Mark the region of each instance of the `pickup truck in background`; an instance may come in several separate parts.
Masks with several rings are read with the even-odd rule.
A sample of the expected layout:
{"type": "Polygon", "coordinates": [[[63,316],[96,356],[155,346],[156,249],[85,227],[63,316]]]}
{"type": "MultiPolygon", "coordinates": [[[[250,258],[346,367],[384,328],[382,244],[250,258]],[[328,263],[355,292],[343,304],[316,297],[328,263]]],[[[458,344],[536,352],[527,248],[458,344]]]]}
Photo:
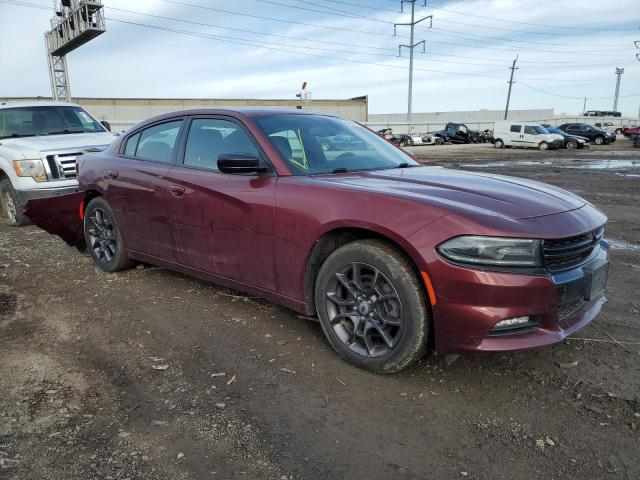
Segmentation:
{"type": "Polygon", "coordinates": [[[17,226],[25,225],[28,221],[23,212],[23,207],[29,199],[56,196],[77,191],[77,181],[76,160],[83,152],[104,150],[116,137],[110,133],[108,122],[101,123],[84,110],[81,106],[65,102],[36,102],[32,103],[0,104],[0,216],[5,217],[10,225],[17,226]]]}

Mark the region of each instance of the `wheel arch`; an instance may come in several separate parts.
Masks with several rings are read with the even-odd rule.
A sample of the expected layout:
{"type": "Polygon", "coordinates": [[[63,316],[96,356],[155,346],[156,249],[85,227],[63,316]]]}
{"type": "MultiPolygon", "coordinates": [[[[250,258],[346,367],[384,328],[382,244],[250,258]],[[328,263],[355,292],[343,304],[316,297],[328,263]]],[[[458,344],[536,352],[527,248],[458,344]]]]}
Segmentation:
{"type": "Polygon", "coordinates": [[[409,243],[389,232],[384,232],[374,227],[343,227],[330,229],[317,238],[307,257],[304,276],[304,293],[309,315],[316,315],[315,298],[315,284],[319,270],[324,262],[334,250],[342,246],[358,240],[371,239],[379,240],[399,253],[410,265],[422,290],[431,319],[429,323],[429,347],[433,347],[433,313],[431,304],[429,300],[429,294],[422,278],[421,270],[415,259],[418,254],[409,243]]]}

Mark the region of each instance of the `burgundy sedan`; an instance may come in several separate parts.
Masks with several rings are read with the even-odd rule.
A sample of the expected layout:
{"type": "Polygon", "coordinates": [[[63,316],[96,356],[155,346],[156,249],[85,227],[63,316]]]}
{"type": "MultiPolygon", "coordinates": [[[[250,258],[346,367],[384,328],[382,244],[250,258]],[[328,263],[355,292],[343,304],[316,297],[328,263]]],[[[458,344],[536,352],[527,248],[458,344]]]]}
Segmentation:
{"type": "Polygon", "coordinates": [[[306,315],[317,315],[328,341],[343,358],[358,366],[377,372],[395,372],[418,360],[430,346],[440,352],[503,351],[542,346],[559,341],[586,325],[601,309],[608,265],[608,247],[603,238],[604,214],[583,199],[564,190],[530,180],[422,166],[398,148],[357,123],[333,116],[297,111],[254,109],[187,110],[151,118],[128,131],[102,153],[84,155],[79,162],[79,192],[61,197],[30,201],[25,211],[34,223],[80,248],[86,248],[100,268],[110,273],[144,262],[162,266],[268,299],[306,315]]]}

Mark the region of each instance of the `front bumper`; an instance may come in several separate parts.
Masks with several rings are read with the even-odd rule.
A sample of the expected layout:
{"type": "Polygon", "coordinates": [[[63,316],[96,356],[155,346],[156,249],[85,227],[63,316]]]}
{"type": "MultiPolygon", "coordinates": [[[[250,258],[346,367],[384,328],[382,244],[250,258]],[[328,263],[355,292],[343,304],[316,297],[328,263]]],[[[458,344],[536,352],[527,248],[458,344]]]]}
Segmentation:
{"type": "Polygon", "coordinates": [[[78,192],[78,185],[74,186],[70,186],[51,188],[44,188],[25,190],[15,190],[17,198],[21,205],[24,206],[29,200],[42,198],[53,197],[78,192]]]}
{"type": "Polygon", "coordinates": [[[436,350],[440,352],[507,351],[538,347],[558,342],[582,328],[598,314],[606,300],[603,293],[592,294],[591,286],[595,271],[603,266],[605,275],[608,262],[608,248],[605,242],[580,266],[559,274],[537,275],[483,271],[451,265],[443,259],[431,265],[431,273],[438,281],[436,287],[437,303],[433,307],[436,350]],[[535,323],[532,327],[519,331],[497,333],[493,328],[501,320],[529,316],[535,323]]]}

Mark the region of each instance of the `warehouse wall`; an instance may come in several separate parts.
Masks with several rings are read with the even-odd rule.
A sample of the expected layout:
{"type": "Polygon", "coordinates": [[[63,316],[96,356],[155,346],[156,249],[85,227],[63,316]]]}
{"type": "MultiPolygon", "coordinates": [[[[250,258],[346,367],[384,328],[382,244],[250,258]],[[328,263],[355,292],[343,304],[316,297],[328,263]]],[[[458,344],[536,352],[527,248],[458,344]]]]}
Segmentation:
{"type": "MultiPolygon", "coordinates": [[[[106,120],[111,124],[113,131],[120,131],[130,127],[147,118],[172,111],[199,108],[214,108],[234,106],[241,107],[251,106],[296,109],[300,102],[295,99],[158,99],[126,98],[96,98],[80,97],[72,99],[74,103],[80,104],[99,120],[106,120]]],[[[366,122],[368,118],[368,98],[364,96],[351,99],[337,100],[311,100],[310,105],[306,109],[339,115],[360,122],[366,122]]],[[[18,102],[51,101],[51,98],[41,97],[15,98],[0,99],[9,103],[18,102]]]]}

